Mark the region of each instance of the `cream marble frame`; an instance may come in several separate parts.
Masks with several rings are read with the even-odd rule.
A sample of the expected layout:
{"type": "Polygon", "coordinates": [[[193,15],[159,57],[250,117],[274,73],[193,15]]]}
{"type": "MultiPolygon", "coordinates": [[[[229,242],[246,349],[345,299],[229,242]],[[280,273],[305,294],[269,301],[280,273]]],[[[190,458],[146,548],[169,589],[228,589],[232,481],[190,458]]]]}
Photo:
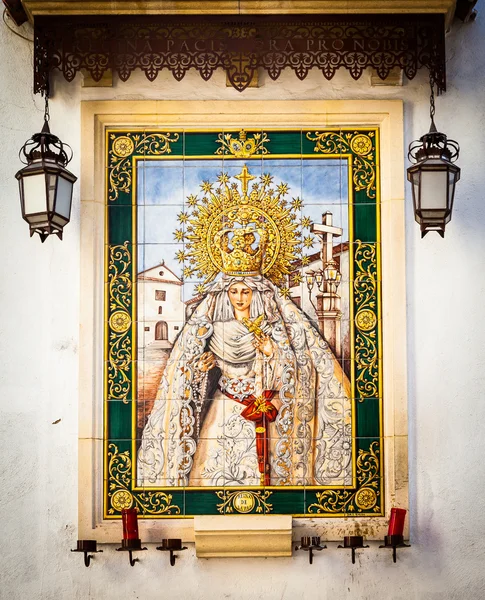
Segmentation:
{"type": "MultiPolygon", "coordinates": [[[[137,126],[193,128],[228,127],[262,128],[312,127],[316,129],[333,126],[380,127],[382,283],[384,422],[385,512],[392,506],[408,507],[407,411],[405,277],[403,104],[400,100],[370,101],[94,101],[82,102],[81,189],[81,283],[79,457],[79,539],[97,539],[100,543],[120,542],[120,523],[102,519],[103,427],[103,334],[104,248],[105,128],[137,126]]],[[[337,540],[348,534],[361,532],[367,539],[382,539],[387,532],[387,517],[313,518],[293,518],[293,535],[295,540],[310,529],[327,540],[337,540]]],[[[179,537],[188,542],[194,541],[193,519],[141,520],[140,533],[144,542],[156,542],[165,537],[179,537]]]]}

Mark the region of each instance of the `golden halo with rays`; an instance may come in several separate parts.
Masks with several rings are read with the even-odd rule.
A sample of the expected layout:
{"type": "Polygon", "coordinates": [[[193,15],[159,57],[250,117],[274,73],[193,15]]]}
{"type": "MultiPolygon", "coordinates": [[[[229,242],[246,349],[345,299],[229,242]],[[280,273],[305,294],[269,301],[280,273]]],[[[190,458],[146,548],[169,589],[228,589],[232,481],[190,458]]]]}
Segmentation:
{"type": "MultiPolygon", "coordinates": [[[[284,283],[285,276],[293,271],[292,264],[302,253],[299,212],[302,207],[302,201],[298,198],[286,199],[290,189],[286,183],[275,185],[271,174],[264,174],[259,177],[251,175],[245,164],[240,174],[233,177],[224,172],[220,173],[215,183],[204,181],[201,185],[201,197],[190,195],[187,200],[188,209],[177,216],[181,227],[173,233],[176,240],[184,243],[184,249],[178,252],[176,256],[179,261],[184,264],[183,273],[184,278],[196,276],[206,284],[212,281],[224,268],[221,246],[216,243],[218,234],[222,231],[238,228],[254,228],[254,232],[264,230],[265,238],[265,246],[259,271],[278,286],[284,283]]],[[[202,286],[198,286],[197,293],[203,292],[202,286]]]]}

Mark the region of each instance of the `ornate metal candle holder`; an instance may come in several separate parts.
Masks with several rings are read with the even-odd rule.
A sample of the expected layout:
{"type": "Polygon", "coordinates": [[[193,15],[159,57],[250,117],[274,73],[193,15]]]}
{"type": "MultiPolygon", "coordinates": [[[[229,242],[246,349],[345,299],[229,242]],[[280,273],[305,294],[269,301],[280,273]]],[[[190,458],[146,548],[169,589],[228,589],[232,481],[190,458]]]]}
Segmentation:
{"type": "Polygon", "coordinates": [[[135,566],[133,565],[140,560],[137,558],[133,559],[132,553],[134,552],[147,550],[147,548],[141,546],[141,539],[125,539],[121,541],[122,547],[115,549],[118,551],[125,551],[129,552],[129,561],[131,566],[135,566]]]}
{"type": "Polygon", "coordinates": [[[396,548],[407,548],[411,546],[404,543],[404,537],[401,535],[387,535],[384,539],[384,544],[379,546],[379,548],[392,548],[393,552],[392,554],[393,558],[393,562],[396,563],[397,559],[397,553],[396,548]]]}
{"type": "Polygon", "coordinates": [[[177,551],[182,551],[188,548],[182,546],[182,540],[177,538],[172,539],[162,539],[162,545],[156,548],[156,550],[170,552],[170,565],[174,567],[177,556],[174,552],[177,551]]]}
{"type": "Polygon", "coordinates": [[[97,540],[77,540],[77,548],[70,551],[73,552],[84,553],[84,565],[89,568],[91,559],[95,557],[88,553],[99,553],[104,551],[102,550],[97,550],[97,540]]]}
{"type": "Polygon", "coordinates": [[[320,551],[328,547],[320,544],[321,539],[318,535],[317,537],[301,537],[301,545],[294,547],[296,551],[300,550],[309,551],[309,564],[313,564],[313,553],[316,549],[316,551],[320,551]]]}
{"type": "Polygon", "coordinates": [[[352,564],[355,564],[355,553],[356,549],[361,548],[368,548],[368,545],[364,545],[364,541],[363,536],[344,536],[344,545],[339,545],[338,548],[351,549],[352,553],[352,564]]]}

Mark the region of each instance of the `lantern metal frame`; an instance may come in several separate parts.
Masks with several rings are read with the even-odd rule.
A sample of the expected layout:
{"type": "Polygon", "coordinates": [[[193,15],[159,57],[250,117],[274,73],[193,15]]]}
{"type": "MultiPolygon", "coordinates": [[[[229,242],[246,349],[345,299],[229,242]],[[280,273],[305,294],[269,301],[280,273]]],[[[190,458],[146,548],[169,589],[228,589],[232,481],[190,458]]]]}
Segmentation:
{"type": "Polygon", "coordinates": [[[437,131],[434,120],[435,112],[434,87],[435,83],[432,76],[430,76],[430,113],[431,123],[429,132],[411,143],[408,150],[408,160],[413,163],[407,170],[407,178],[412,184],[413,201],[415,218],[421,229],[421,237],[425,236],[429,231],[435,231],[444,238],[445,226],[451,220],[455,191],[455,186],[460,177],[460,168],[453,163],[458,159],[460,148],[458,142],[447,138],[445,134],[437,131]],[[446,201],[446,206],[436,208],[422,207],[421,191],[421,174],[426,171],[447,172],[446,201]],[[415,178],[419,178],[418,184],[415,183],[415,178]]]}
{"type": "Polygon", "coordinates": [[[25,221],[29,223],[31,237],[37,232],[42,242],[51,234],[56,234],[62,241],[63,227],[69,223],[72,205],[72,188],[69,204],[69,213],[67,217],[56,212],[59,178],[63,178],[73,185],[78,179],[65,167],[72,160],[73,154],[71,147],[50,132],[49,119],[48,95],[46,94],[45,103],[44,124],[41,132],[33,135],[22,147],[19,152],[19,158],[25,166],[17,172],[15,176],[19,182],[20,196],[22,216],[25,221]],[[45,175],[45,195],[46,201],[45,210],[35,213],[26,212],[25,195],[23,184],[24,178],[35,175],[45,175]],[[56,186],[54,192],[54,202],[49,206],[49,195],[48,178],[49,174],[56,176],[56,186]]]}

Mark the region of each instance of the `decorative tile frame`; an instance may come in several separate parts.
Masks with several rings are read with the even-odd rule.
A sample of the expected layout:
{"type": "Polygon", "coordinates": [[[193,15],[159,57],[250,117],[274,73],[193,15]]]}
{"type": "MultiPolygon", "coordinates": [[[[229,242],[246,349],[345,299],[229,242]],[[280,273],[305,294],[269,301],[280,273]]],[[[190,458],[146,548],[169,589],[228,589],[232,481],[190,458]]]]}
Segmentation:
{"type": "MultiPolygon", "coordinates": [[[[81,371],[83,375],[80,408],[80,536],[86,538],[94,535],[101,541],[116,541],[119,537],[119,523],[112,519],[117,514],[104,503],[115,494],[132,493],[128,481],[112,475],[116,465],[127,466],[128,454],[121,455],[111,446],[108,454],[103,410],[105,394],[103,381],[124,385],[127,376],[121,368],[113,378],[103,376],[103,336],[106,323],[111,323],[113,334],[118,329],[126,331],[127,297],[120,293],[106,316],[102,310],[104,296],[116,282],[128,284],[134,278],[127,275],[126,247],[104,248],[109,232],[105,227],[105,183],[108,195],[115,193],[116,186],[110,185],[113,169],[104,167],[109,139],[107,132],[120,132],[111,137],[113,143],[135,130],[157,133],[155,152],[169,150],[170,139],[161,133],[194,128],[211,129],[306,130],[314,152],[325,151],[322,138],[312,132],[331,131],[337,137],[340,130],[350,133],[348,138],[340,137],[340,152],[351,151],[348,144],[358,136],[373,133],[380,141],[380,164],[376,155],[371,156],[375,165],[373,171],[380,194],[382,261],[382,316],[382,344],[385,350],[382,378],[385,412],[380,411],[380,434],[360,455],[359,485],[351,490],[315,491],[312,505],[318,518],[308,516],[294,519],[295,528],[312,524],[329,539],[341,537],[349,528],[348,519],[355,519],[352,529],[365,531],[367,538],[382,537],[386,526],[385,512],[393,505],[407,506],[407,450],[405,334],[404,235],[404,165],[402,147],[402,103],[398,101],[332,102],[297,101],[269,102],[110,102],[83,102],[82,109],[83,126],[81,191],[82,199],[82,258],[81,271],[83,286],[81,325],[81,371]],[[380,501],[372,506],[373,511],[365,510],[365,495],[369,489],[378,491],[380,501]],[[110,275],[106,285],[103,270],[106,257],[110,275]],[[357,493],[362,494],[362,501],[356,502],[357,493]]],[[[180,519],[171,493],[150,497],[150,492],[139,490],[142,502],[160,502],[171,519],[143,520],[144,536],[147,541],[160,539],[160,529],[190,541],[193,536],[189,519],[180,519]]],[[[368,255],[364,262],[356,255],[356,270],[371,271],[371,279],[377,280],[377,260],[368,255]]],[[[358,181],[359,169],[354,169],[354,192],[367,194],[373,183],[358,181]]],[[[354,315],[366,309],[367,296],[358,294],[354,315]]],[[[123,184],[116,189],[126,194],[123,184]]],[[[377,295],[370,299],[380,304],[377,295]]],[[[362,158],[357,151],[353,160],[362,158]]],[[[359,376],[357,372],[355,380],[358,389],[359,376]]]]}

